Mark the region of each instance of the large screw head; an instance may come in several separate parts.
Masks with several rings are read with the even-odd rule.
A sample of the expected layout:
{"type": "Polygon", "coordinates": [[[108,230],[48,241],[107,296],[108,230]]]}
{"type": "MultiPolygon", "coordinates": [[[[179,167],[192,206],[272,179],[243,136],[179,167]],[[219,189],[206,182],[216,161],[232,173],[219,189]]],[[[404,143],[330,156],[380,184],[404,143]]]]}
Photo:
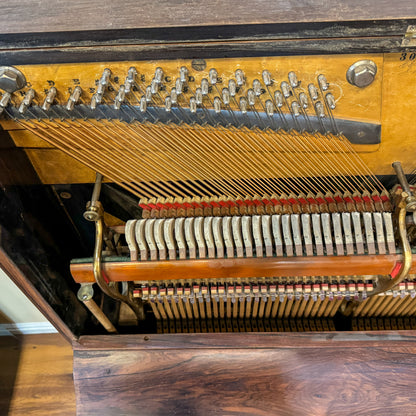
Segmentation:
{"type": "Polygon", "coordinates": [[[360,88],[363,88],[369,85],[373,82],[377,72],[377,68],[376,64],[372,61],[368,60],[362,60],[358,61],[349,67],[346,74],[346,77],[349,83],[360,88]]]}
{"type": "Polygon", "coordinates": [[[5,66],[0,66],[0,89],[10,93],[12,93],[23,88],[26,84],[26,80],[23,74],[17,69],[13,67],[5,66]]]}

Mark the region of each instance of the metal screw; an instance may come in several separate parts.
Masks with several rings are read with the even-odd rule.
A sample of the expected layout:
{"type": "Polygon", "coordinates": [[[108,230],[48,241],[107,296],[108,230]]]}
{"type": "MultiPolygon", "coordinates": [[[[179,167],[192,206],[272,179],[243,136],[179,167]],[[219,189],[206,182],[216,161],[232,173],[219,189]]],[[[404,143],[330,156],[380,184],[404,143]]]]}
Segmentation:
{"type": "Polygon", "coordinates": [[[410,43],[410,39],[409,38],[405,38],[404,40],[403,38],[403,44],[409,44],[410,43]]]}
{"type": "Polygon", "coordinates": [[[203,71],[206,67],[206,61],[203,59],[193,59],[191,64],[193,69],[197,71],[203,71]]]}
{"type": "Polygon", "coordinates": [[[373,82],[377,72],[377,68],[376,64],[372,61],[368,60],[362,60],[356,62],[350,66],[346,73],[346,77],[349,83],[360,88],[363,88],[369,85],[373,82]]]}

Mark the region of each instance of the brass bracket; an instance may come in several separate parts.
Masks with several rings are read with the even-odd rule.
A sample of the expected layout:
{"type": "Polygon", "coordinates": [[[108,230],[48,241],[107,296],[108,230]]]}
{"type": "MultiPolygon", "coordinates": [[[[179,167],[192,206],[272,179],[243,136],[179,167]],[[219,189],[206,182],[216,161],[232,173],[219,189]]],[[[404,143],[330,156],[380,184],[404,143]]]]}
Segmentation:
{"type": "Polygon", "coordinates": [[[416,199],[411,190],[400,162],[395,161],[392,165],[396,173],[399,182],[403,191],[398,196],[398,201],[396,204],[396,211],[395,215],[398,234],[402,250],[402,261],[400,269],[398,273],[395,277],[387,276],[379,277],[377,286],[370,296],[373,296],[386,291],[399,284],[407,277],[412,265],[412,253],[411,248],[407,234],[406,221],[406,216],[407,212],[416,212],[416,199]]]}
{"type": "Polygon", "coordinates": [[[370,296],[373,296],[389,290],[393,287],[401,283],[408,275],[412,265],[412,253],[407,234],[406,225],[407,201],[408,195],[406,192],[402,192],[400,201],[397,207],[397,222],[398,230],[402,252],[402,260],[401,267],[397,275],[393,278],[390,276],[379,278],[377,286],[370,296]]]}
{"type": "Polygon", "coordinates": [[[107,283],[102,274],[102,254],[104,237],[104,233],[107,228],[105,225],[103,218],[104,211],[102,205],[98,200],[101,188],[103,177],[101,174],[97,173],[93,192],[91,200],[87,205],[87,209],[84,213],[84,217],[89,221],[95,222],[95,244],[93,262],[93,272],[95,281],[101,290],[108,296],[116,300],[126,303],[133,311],[139,320],[144,320],[144,311],[140,304],[135,302],[127,295],[122,295],[117,288],[115,284],[111,283],[107,283]]]}

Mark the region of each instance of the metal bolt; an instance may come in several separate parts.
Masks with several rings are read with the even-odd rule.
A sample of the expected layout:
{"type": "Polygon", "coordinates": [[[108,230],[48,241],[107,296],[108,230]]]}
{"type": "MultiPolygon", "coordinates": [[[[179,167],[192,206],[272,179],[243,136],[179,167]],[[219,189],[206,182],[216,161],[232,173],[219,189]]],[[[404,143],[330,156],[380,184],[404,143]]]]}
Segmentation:
{"type": "Polygon", "coordinates": [[[0,66],[0,89],[1,89],[7,92],[12,93],[22,88],[26,85],[26,80],[23,74],[17,69],[13,67],[4,66],[0,66]]]}
{"type": "Polygon", "coordinates": [[[93,212],[88,212],[88,211],[84,213],[84,218],[89,221],[95,221],[97,218],[97,213],[93,212]]]}
{"type": "Polygon", "coordinates": [[[68,192],[61,192],[60,195],[61,198],[64,199],[69,199],[73,196],[68,192]]]}
{"type": "Polygon", "coordinates": [[[363,88],[369,85],[373,82],[377,72],[377,68],[376,64],[372,61],[368,60],[362,60],[355,63],[347,70],[346,77],[349,83],[360,88],[363,88]]]}
{"type": "Polygon", "coordinates": [[[406,45],[410,43],[410,39],[409,38],[405,38],[404,40],[403,38],[403,44],[407,44],[406,45]]]}

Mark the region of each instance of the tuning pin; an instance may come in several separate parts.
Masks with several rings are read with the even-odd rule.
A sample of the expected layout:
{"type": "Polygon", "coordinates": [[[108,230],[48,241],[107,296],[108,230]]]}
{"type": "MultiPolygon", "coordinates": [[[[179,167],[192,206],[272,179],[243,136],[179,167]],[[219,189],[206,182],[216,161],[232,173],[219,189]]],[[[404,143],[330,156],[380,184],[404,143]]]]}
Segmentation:
{"type": "Polygon", "coordinates": [[[125,97],[125,86],[123,85],[121,85],[117,94],[115,98],[114,105],[114,109],[119,110],[123,101],[124,101],[125,97]]]}
{"type": "Polygon", "coordinates": [[[208,95],[209,91],[209,83],[207,79],[205,78],[201,80],[201,91],[203,96],[204,96],[208,95]]]}
{"type": "Polygon", "coordinates": [[[290,71],[288,75],[288,79],[291,87],[294,88],[298,87],[299,84],[298,81],[296,73],[292,71],[290,71]]]}
{"type": "Polygon", "coordinates": [[[150,103],[152,100],[152,93],[151,86],[147,86],[145,92],[145,98],[147,103],[150,103]]]}
{"type": "Polygon", "coordinates": [[[244,97],[240,97],[239,104],[240,110],[242,114],[246,114],[247,112],[247,99],[244,97]]]}
{"type": "Polygon", "coordinates": [[[7,107],[11,100],[11,94],[7,92],[5,92],[2,96],[0,100],[0,113],[1,115],[6,107],[7,107]]]}
{"type": "Polygon", "coordinates": [[[223,88],[222,91],[222,98],[224,105],[228,106],[230,103],[230,93],[228,89],[229,88],[223,88]]]}
{"type": "Polygon", "coordinates": [[[170,96],[166,96],[165,101],[165,110],[166,112],[170,112],[172,108],[172,100],[170,96]]]}
{"type": "Polygon", "coordinates": [[[309,104],[307,95],[303,92],[302,91],[299,95],[299,101],[302,107],[302,108],[307,109],[309,104]]]}
{"type": "Polygon", "coordinates": [[[203,101],[203,97],[202,90],[201,88],[196,88],[195,92],[195,96],[196,104],[198,105],[202,105],[203,101]]]}
{"type": "Polygon", "coordinates": [[[93,94],[93,96],[91,98],[90,108],[93,110],[95,110],[97,106],[99,97],[98,99],[98,97],[97,94],[93,94]]]}
{"type": "Polygon", "coordinates": [[[329,87],[329,85],[324,75],[323,76],[322,74],[318,76],[318,81],[320,88],[324,91],[326,91],[329,87]]]}
{"type": "Polygon", "coordinates": [[[151,91],[152,95],[157,94],[159,90],[159,84],[155,78],[153,78],[151,82],[151,91]]]}
{"type": "Polygon", "coordinates": [[[217,82],[218,74],[216,69],[214,68],[213,68],[209,70],[209,81],[211,85],[215,85],[217,82]]]}
{"type": "Polygon", "coordinates": [[[172,105],[176,105],[177,103],[178,98],[177,93],[177,92],[176,88],[172,88],[171,91],[170,95],[171,99],[171,101],[172,105]]]}
{"type": "Polygon", "coordinates": [[[253,89],[249,89],[247,92],[247,97],[248,103],[250,106],[254,106],[256,102],[256,96],[253,89]]]}
{"type": "Polygon", "coordinates": [[[145,96],[142,96],[140,100],[140,110],[142,113],[146,112],[147,108],[147,101],[145,96]]]}
{"type": "Polygon", "coordinates": [[[254,79],[256,80],[253,80],[253,89],[256,96],[260,96],[262,92],[261,91],[261,84],[259,80],[258,79],[254,79]]]}
{"type": "Polygon", "coordinates": [[[332,110],[336,108],[336,105],[334,95],[333,97],[332,93],[327,93],[325,97],[328,105],[332,110]]]}
{"type": "Polygon", "coordinates": [[[180,69],[180,81],[184,84],[186,84],[188,80],[188,69],[184,66],[183,65],[180,69]]]}
{"type": "Polygon", "coordinates": [[[236,81],[238,86],[240,87],[245,84],[245,79],[243,71],[241,69],[237,69],[235,72],[236,81]]]}
{"type": "Polygon", "coordinates": [[[230,79],[228,85],[229,92],[231,97],[235,97],[237,92],[236,91],[237,87],[236,82],[234,79],[230,79]]]}
{"type": "Polygon", "coordinates": [[[161,84],[163,80],[164,73],[162,69],[163,68],[157,67],[155,71],[155,75],[154,76],[155,82],[158,82],[156,83],[161,84]]]}
{"type": "Polygon", "coordinates": [[[103,95],[108,84],[111,76],[111,70],[107,68],[104,71],[98,84],[96,93],[100,96],[102,96],[103,95]]]}
{"type": "Polygon", "coordinates": [[[324,107],[322,103],[323,102],[317,101],[315,104],[315,109],[318,116],[318,117],[323,118],[325,118],[325,114],[324,107]]]}
{"type": "Polygon", "coordinates": [[[314,101],[318,99],[318,94],[317,89],[314,84],[313,85],[312,83],[308,85],[308,89],[310,98],[314,101]]]}
{"type": "Polygon", "coordinates": [[[274,94],[274,97],[276,105],[279,108],[283,107],[284,100],[282,92],[280,90],[276,90],[274,94]]]}
{"type": "Polygon", "coordinates": [[[284,97],[286,98],[290,97],[291,93],[289,85],[286,81],[283,81],[281,84],[281,89],[284,97]]]}
{"type": "Polygon", "coordinates": [[[20,105],[18,110],[20,114],[24,114],[24,113],[31,104],[35,96],[35,90],[33,89],[29,89],[26,93],[20,105]]]}
{"type": "Polygon", "coordinates": [[[263,70],[262,75],[263,81],[266,86],[270,86],[272,83],[271,75],[269,71],[267,70],[263,70]]]}
{"type": "Polygon", "coordinates": [[[180,78],[177,78],[175,82],[175,86],[177,95],[178,95],[182,94],[183,90],[183,84],[180,78]]]}
{"type": "Polygon", "coordinates": [[[273,117],[274,113],[274,106],[272,101],[270,100],[266,100],[265,104],[266,114],[271,117],[273,117]]]}
{"type": "Polygon", "coordinates": [[[195,97],[191,97],[190,100],[190,104],[189,102],[190,108],[190,112],[192,113],[196,113],[197,109],[197,105],[195,97]]]}
{"type": "Polygon", "coordinates": [[[130,67],[127,74],[124,85],[125,85],[125,92],[126,94],[130,92],[135,80],[135,78],[137,75],[137,71],[135,67],[130,67]]]}
{"type": "Polygon", "coordinates": [[[73,91],[69,98],[66,106],[66,110],[71,111],[73,110],[76,103],[78,102],[82,92],[82,90],[80,86],[76,86],[73,91]]]}
{"type": "Polygon", "coordinates": [[[55,87],[51,87],[47,93],[44,101],[41,108],[45,111],[48,111],[56,96],[57,91],[55,87]]]}
{"type": "Polygon", "coordinates": [[[125,85],[125,92],[128,93],[129,93],[135,81],[135,79],[138,73],[135,67],[130,67],[127,73],[127,74],[124,85],[125,85]]]}
{"type": "Polygon", "coordinates": [[[291,105],[292,111],[295,117],[299,117],[300,115],[300,106],[298,102],[297,101],[293,101],[291,105]]]}
{"type": "Polygon", "coordinates": [[[219,97],[215,97],[213,102],[214,106],[214,110],[218,115],[221,111],[221,101],[219,97]]]}

